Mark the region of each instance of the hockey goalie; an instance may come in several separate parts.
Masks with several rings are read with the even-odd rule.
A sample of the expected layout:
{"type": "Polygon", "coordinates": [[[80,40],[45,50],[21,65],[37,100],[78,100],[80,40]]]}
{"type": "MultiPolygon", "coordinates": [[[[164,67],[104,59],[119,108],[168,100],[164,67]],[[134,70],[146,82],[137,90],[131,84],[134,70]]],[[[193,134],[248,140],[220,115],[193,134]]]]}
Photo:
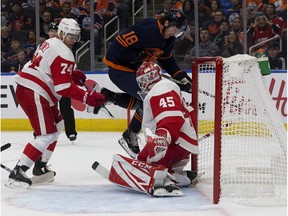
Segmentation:
{"type": "Polygon", "coordinates": [[[155,62],[145,61],[139,68],[136,74],[136,80],[141,90],[139,94],[143,101],[144,112],[142,126],[146,140],[146,144],[134,160],[120,155],[114,155],[109,177],[110,181],[120,186],[146,193],[153,196],[182,196],[184,194],[180,188],[190,185],[197,176],[197,172],[187,171],[183,171],[189,160],[190,155],[199,153],[197,138],[195,130],[193,126],[193,111],[192,107],[188,106],[181,94],[180,88],[174,82],[161,78],[162,70],[155,62]]]}

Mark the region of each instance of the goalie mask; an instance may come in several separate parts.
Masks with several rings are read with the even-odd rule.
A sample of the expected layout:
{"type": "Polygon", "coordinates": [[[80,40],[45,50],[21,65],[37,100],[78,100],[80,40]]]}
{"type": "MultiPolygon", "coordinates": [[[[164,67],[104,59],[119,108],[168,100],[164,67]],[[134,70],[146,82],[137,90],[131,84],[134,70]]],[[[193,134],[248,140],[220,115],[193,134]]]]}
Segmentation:
{"type": "Polygon", "coordinates": [[[184,14],[181,10],[172,9],[165,12],[160,18],[160,22],[164,27],[164,29],[175,25],[178,30],[175,36],[177,38],[181,37],[187,29],[186,18],[184,14]]]}
{"type": "Polygon", "coordinates": [[[60,33],[63,32],[63,42],[65,38],[68,34],[74,35],[72,36],[75,37],[75,42],[79,42],[81,38],[81,30],[78,24],[74,19],[70,18],[63,18],[59,24],[58,27],[58,36],[60,39],[60,33]]]}
{"type": "Polygon", "coordinates": [[[136,80],[138,84],[138,85],[142,91],[141,93],[138,93],[143,100],[148,92],[149,92],[153,85],[160,81],[162,79],[161,77],[162,71],[160,67],[155,63],[151,61],[146,61],[142,63],[142,64],[138,69],[136,73],[136,80]]]}

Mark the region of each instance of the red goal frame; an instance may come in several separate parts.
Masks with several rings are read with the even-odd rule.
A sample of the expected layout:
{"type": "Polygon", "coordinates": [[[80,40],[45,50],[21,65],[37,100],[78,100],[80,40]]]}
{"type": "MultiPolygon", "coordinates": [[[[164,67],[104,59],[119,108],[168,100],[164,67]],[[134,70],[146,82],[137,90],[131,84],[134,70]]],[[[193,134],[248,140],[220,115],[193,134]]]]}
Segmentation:
{"type": "MultiPolygon", "coordinates": [[[[214,165],[213,172],[214,170],[213,177],[213,204],[218,204],[219,202],[221,190],[220,184],[221,162],[221,127],[222,111],[221,113],[222,107],[222,87],[223,81],[222,77],[223,67],[223,59],[220,57],[202,57],[200,58],[196,58],[192,60],[192,106],[195,110],[197,120],[198,118],[198,97],[199,87],[198,83],[199,73],[198,69],[200,64],[211,62],[215,62],[215,104],[214,111],[215,109],[214,130],[214,165]]],[[[191,168],[193,171],[197,171],[197,155],[192,155],[192,159],[191,168]]],[[[198,125],[195,125],[195,130],[198,135],[198,125]]]]}

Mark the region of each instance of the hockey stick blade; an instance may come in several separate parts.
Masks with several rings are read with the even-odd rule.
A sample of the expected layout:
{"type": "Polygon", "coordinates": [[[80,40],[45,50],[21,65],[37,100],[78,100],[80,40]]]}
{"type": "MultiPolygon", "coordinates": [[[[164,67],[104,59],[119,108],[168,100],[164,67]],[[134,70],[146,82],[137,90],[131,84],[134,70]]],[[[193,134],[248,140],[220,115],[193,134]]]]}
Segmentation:
{"type": "Polygon", "coordinates": [[[115,119],[115,118],[112,114],[106,107],[107,106],[103,106],[104,110],[101,111],[104,112],[107,116],[108,114],[111,118],[115,119]]]}
{"type": "Polygon", "coordinates": [[[1,147],[1,152],[11,147],[11,143],[7,143],[2,146],[1,147]]]}
{"type": "Polygon", "coordinates": [[[97,173],[107,180],[109,180],[109,175],[110,171],[100,164],[99,162],[95,161],[92,165],[92,169],[96,171],[97,173]]]}
{"type": "MultiPolygon", "coordinates": [[[[214,131],[212,131],[208,133],[199,138],[198,137],[198,142],[200,142],[209,137],[213,135],[214,133],[214,131]]],[[[223,124],[223,128],[226,128],[232,125],[232,124],[233,123],[230,122],[226,123],[224,126],[223,124]]]]}

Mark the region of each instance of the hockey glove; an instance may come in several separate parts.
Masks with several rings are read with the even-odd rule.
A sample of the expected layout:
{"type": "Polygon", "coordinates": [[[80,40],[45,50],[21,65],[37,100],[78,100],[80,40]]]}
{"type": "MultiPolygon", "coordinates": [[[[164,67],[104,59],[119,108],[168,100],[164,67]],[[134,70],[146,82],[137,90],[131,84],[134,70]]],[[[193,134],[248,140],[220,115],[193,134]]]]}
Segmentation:
{"type": "Polygon", "coordinates": [[[179,84],[177,83],[179,86],[182,92],[183,91],[190,93],[192,92],[192,80],[185,71],[180,71],[178,72],[177,73],[173,75],[173,78],[180,81],[181,83],[179,84]]]}
{"type": "Polygon", "coordinates": [[[156,131],[156,134],[154,134],[149,130],[151,129],[146,128],[147,141],[148,151],[148,155],[147,162],[150,163],[157,162],[165,156],[169,145],[171,142],[171,138],[170,134],[166,129],[162,128],[161,128],[156,131]]]}
{"type": "Polygon", "coordinates": [[[105,103],[106,99],[106,97],[102,94],[94,91],[86,90],[83,99],[83,103],[88,105],[91,106],[96,107],[101,106],[105,103]]]}
{"type": "Polygon", "coordinates": [[[84,85],[86,81],[86,75],[80,70],[74,70],[72,73],[72,77],[74,84],[80,86],[84,86],[84,85]]]}

